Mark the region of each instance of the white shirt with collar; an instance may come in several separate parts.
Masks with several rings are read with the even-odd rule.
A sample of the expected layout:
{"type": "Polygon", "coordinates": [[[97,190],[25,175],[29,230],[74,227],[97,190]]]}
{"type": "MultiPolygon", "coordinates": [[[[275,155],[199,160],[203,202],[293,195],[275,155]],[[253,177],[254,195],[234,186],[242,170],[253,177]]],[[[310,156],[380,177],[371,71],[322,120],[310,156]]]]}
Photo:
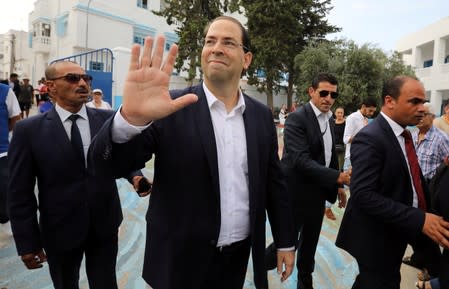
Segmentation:
{"type": "Polygon", "coordinates": [[[345,128],[343,137],[343,141],[346,145],[345,155],[345,159],[349,159],[350,157],[350,149],[351,143],[348,141],[355,136],[368,122],[367,117],[363,116],[359,109],[355,112],[354,112],[347,117],[346,120],[345,128]]]}
{"type": "Polygon", "coordinates": [[[319,125],[324,144],[325,166],[329,167],[331,161],[332,153],[332,138],[329,120],[332,116],[332,112],[330,111],[329,111],[325,113],[322,112],[310,101],[311,106],[318,120],[319,125]]]}
{"type": "Polygon", "coordinates": [[[404,156],[406,161],[412,187],[413,191],[413,204],[412,202],[413,207],[418,207],[418,199],[416,191],[413,183],[413,179],[411,174],[410,167],[407,156],[405,146],[405,140],[403,136],[401,135],[405,129],[381,111],[381,115],[385,118],[388,123],[393,131],[399,143],[404,156]]]}
{"type": "MultiPolygon", "coordinates": [[[[78,127],[80,131],[85,159],[87,165],[87,154],[91,141],[91,136],[88,117],[87,112],[85,105],[83,105],[80,110],[76,114],[80,116],[76,122],[78,127]]],[[[71,141],[71,130],[72,122],[68,119],[73,113],[68,111],[64,109],[56,103],[55,107],[56,111],[60,118],[69,139],[71,141]]]]}

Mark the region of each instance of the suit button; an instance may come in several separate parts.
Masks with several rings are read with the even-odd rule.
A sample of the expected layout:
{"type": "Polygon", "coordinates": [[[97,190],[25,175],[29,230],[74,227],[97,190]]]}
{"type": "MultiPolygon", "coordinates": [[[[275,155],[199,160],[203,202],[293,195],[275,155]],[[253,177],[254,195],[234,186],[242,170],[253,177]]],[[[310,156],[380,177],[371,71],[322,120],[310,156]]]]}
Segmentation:
{"type": "Polygon", "coordinates": [[[211,246],[215,246],[217,242],[215,241],[217,240],[211,240],[210,243],[211,246]]]}

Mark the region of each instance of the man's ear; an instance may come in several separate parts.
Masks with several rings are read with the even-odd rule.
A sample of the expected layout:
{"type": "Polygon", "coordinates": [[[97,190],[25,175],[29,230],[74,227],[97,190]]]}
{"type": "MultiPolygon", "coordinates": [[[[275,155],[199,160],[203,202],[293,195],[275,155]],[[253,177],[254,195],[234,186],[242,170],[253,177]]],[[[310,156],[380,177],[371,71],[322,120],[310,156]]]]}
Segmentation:
{"type": "Polygon", "coordinates": [[[314,91],[313,87],[309,87],[307,90],[307,91],[310,97],[314,92],[314,91]]]}

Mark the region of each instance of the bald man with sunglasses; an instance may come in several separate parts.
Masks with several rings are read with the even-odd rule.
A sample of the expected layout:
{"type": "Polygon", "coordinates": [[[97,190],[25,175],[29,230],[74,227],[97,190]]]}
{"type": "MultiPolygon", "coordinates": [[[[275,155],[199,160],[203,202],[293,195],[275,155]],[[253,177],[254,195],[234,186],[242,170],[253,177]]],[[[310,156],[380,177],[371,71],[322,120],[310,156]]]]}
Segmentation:
{"type": "MultiPolygon", "coordinates": [[[[334,125],[330,109],[338,96],[337,87],[338,81],[333,75],[323,73],[316,76],[308,90],[311,101],[290,114],[285,123],[284,134],[284,149],[281,163],[286,175],[288,191],[293,201],[294,214],[297,233],[300,234],[297,247],[298,289],[313,289],[312,274],[314,267],[314,257],[320,233],[325,207],[325,201],[335,202],[338,194],[340,208],[346,206],[346,197],[342,184],[349,184],[350,178],[349,174],[339,171],[337,155],[335,150],[334,125]]],[[[272,245],[266,250],[266,261],[267,269],[272,269],[275,264],[274,246],[272,245]]]]}
{"type": "MultiPolygon", "coordinates": [[[[115,178],[95,176],[91,165],[86,161],[90,143],[106,120],[113,115],[114,111],[92,109],[85,106],[89,94],[92,78],[76,62],[62,61],[51,64],[46,70],[46,76],[49,93],[56,105],[48,111],[17,123],[9,152],[10,182],[8,196],[8,202],[13,233],[18,253],[28,269],[41,268],[43,262],[48,261],[50,273],[55,289],[78,289],[81,261],[85,258],[87,277],[90,289],[117,289],[115,268],[118,249],[118,228],[122,220],[122,213],[115,178]],[[35,194],[36,178],[38,189],[38,201],[35,194]]],[[[139,193],[144,178],[140,171],[134,171],[126,176],[139,193]]],[[[150,191],[140,192],[142,197],[150,191]]]]}

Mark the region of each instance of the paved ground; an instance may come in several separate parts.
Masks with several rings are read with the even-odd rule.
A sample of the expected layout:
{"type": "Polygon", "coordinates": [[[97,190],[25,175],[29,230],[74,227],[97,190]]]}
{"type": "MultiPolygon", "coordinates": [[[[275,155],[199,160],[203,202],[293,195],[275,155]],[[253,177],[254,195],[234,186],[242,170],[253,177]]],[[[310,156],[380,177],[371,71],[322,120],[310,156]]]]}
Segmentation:
{"type": "MultiPolygon", "coordinates": [[[[119,253],[117,265],[117,274],[120,289],[129,289],[148,288],[140,276],[142,267],[145,241],[145,215],[149,198],[139,198],[133,191],[131,186],[125,180],[117,180],[123,208],[124,220],[119,233],[119,253]]],[[[324,220],[322,232],[318,246],[316,257],[316,267],[314,275],[314,288],[319,289],[346,289],[350,288],[357,273],[357,266],[352,257],[335,247],[334,243],[336,234],[344,211],[337,208],[333,210],[337,217],[337,221],[324,220]]],[[[12,238],[0,233],[0,288],[15,289],[53,289],[49,278],[48,267],[46,264],[42,269],[30,271],[25,268],[16,253],[12,238]]],[[[291,278],[283,284],[279,283],[279,278],[273,269],[269,274],[270,288],[279,289],[296,289],[296,270],[291,278]]],[[[403,266],[402,271],[403,280],[400,289],[413,289],[416,278],[416,270],[408,266],[403,266]]],[[[244,289],[255,289],[252,280],[252,265],[250,261],[244,289]]],[[[151,178],[153,174],[152,163],[148,163],[143,173],[151,178]]],[[[84,271],[81,277],[81,289],[88,289],[84,271]]],[[[267,224],[267,245],[272,239],[269,224],[267,224]]]]}

